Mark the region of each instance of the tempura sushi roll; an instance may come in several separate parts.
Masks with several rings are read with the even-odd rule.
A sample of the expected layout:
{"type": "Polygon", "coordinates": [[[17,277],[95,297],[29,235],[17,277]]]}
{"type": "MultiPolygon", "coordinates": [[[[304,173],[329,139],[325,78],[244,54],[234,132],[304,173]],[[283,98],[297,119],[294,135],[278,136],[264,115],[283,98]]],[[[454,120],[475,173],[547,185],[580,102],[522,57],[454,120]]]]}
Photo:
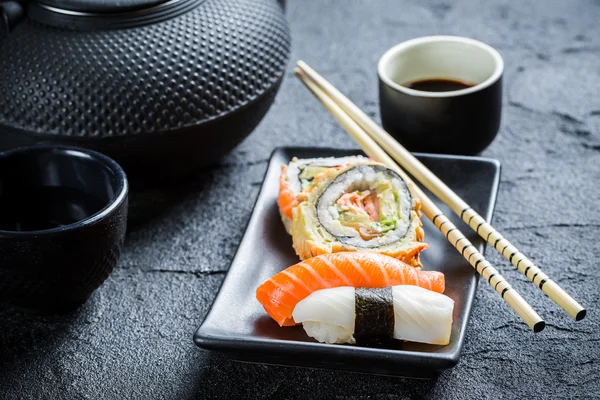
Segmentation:
{"type": "Polygon", "coordinates": [[[293,319],[302,325],[307,334],[320,342],[331,343],[368,343],[374,340],[395,339],[440,345],[448,345],[451,334],[454,301],[448,296],[415,286],[407,285],[400,285],[386,288],[356,288],[347,286],[320,290],[313,293],[298,303],[293,312],[293,319]]]}
{"type": "Polygon", "coordinates": [[[334,157],[303,159],[293,158],[291,162],[287,165],[282,166],[280,178],[280,189],[277,202],[283,223],[289,234],[292,221],[292,210],[301,202],[306,200],[306,196],[301,195],[308,193],[319,180],[317,176],[321,175],[332,168],[341,168],[350,165],[356,165],[362,163],[369,163],[369,158],[362,156],[350,156],[338,158],[334,157]]]}
{"type": "Polygon", "coordinates": [[[378,163],[371,162],[370,164],[353,165],[328,172],[325,179],[316,184],[308,195],[307,201],[301,203],[292,210],[293,220],[291,232],[295,251],[302,260],[321,254],[345,251],[369,251],[385,254],[399,259],[412,266],[420,267],[419,253],[428,246],[422,242],[424,235],[420,218],[420,204],[417,199],[413,198],[406,184],[396,172],[378,163]]]}

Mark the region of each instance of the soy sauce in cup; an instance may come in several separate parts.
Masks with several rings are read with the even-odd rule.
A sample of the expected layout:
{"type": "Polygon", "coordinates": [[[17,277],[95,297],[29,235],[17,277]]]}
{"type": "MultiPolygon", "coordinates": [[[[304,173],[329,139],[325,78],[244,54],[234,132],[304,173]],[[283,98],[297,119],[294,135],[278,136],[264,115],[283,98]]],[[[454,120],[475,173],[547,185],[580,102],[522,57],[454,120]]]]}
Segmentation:
{"type": "Polygon", "coordinates": [[[393,47],[382,56],[378,65],[380,109],[383,128],[410,151],[455,154],[477,154],[487,147],[497,135],[501,120],[503,60],[499,53],[488,45],[472,39],[452,36],[431,36],[408,40],[393,47]]]}
{"type": "Polygon", "coordinates": [[[68,187],[54,186],[43,186],[41,187],[31,188],[0,194],[0,207],[3,211],[0,215],[0,230],[25,232],[52,229],[78,222],[85,219],[98,212],[106,205],[103,200],[84,191],[68,187]]]}
{"type": "Polygon", "coordinates": [[[458,80],[447,78],[434,78],[432,79],[426,79],[403,83],[401,85],[408,88],[416,90],[431,92],[446,92],[460,90],[468,88],[476,85],[458,80]]]}

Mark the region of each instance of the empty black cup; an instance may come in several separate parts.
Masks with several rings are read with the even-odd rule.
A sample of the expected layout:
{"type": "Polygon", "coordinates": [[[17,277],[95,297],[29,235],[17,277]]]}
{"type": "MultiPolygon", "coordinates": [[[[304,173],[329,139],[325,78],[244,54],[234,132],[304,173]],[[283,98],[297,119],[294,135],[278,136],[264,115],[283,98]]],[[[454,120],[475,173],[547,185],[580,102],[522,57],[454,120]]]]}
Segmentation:
{"type": "Polygon", "coordinates": [[[31,309],[52,311],[71,308],[85,302],[91,293],[106,279],[117,263],[126,232],[128,184],[125,173],[115,161],[97,152],[75,148],[55,146],[35,146],[0,153],[0,301],[31,309]]]}
{"type": "Polygon", "coordinates": [[[397,139],[403,146],[412,151],[453,154],[477,154],[487,147],[497,135],[501,121],[503,60],[497,51],[485,44],[472,39],[450,36],[432,36],[414,39],[401,43],[387,51],[381,58],[378,65],[381,120],[384,129],[397,139]],[[444,79],[467,83],[472,86],[458,90],[440,92],[417,90],[404,86],[408,83],[432,79],[444,79]]]}

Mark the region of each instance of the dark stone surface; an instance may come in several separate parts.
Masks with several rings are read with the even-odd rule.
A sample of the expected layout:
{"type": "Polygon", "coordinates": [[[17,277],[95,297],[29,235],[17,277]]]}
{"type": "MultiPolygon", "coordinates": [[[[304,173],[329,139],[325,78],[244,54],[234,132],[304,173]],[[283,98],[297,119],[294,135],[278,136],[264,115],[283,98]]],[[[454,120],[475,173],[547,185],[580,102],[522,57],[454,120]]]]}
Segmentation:
{"type": "Polygon", "coordinates": [[[292,60],[304,59],[373,116],[378,117],[375,65],[380,55],[393,44],[412,37],[440,33],[475,37],[499,49],[506,62],[503,124],[498,139],[482,154],[503,161],[503,174],[494,224],[590,310],[586,319],[576,324],[497,254],[487,251],[490,259],[549,323],[545,331],[534,335],[485,283],[480,286],[462,357],[457,367],[428,382],[329,371],[240,364],[193,346],[192,335],[206,313],[233,256],[251,211],[272,148],[283,145],[321,145],[351,148],[353,143],[292,74],[292,65],[273,108],[257,130],[223,162],[199,174],[193,183],[137,198],[138,205],[166,205],[163,212],[149,206],[138,215],[151,218],[132,227],[119,267],[83,307],[70,315],[39,317],[4,308],[0,312],[0,397],[8,399],[149,398],[394,398],[596,398],[600,396],[600,324],[598,318],[600,271],[598,267],[600,224],[600,23],[600,4],[597,0],[517,2],[437,1],[287,1],[294,44],[292,60]]]}

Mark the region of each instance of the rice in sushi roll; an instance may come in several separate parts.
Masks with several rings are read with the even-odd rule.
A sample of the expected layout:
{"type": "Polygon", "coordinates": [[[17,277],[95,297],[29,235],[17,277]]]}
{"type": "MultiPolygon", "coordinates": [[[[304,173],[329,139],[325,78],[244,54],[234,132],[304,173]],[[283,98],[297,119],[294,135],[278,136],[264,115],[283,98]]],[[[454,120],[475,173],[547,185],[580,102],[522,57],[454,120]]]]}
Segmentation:
{"type": "Polygon", "coordinates": [[[314,185],[324,178],[323,174],[330,170],[363,163],[369,163],[370,161],[367,157],[361,156],[350,156],[346,157],[334,157],[303,159],[293,158],[289,164],[282,167],[282,171],[280,177],[280,189],[277,201],[282,221],[289,234],[291,232],[292,216],[292,211],[296,206],[307,198],[307,193],[311,191],[314,185]]]}

